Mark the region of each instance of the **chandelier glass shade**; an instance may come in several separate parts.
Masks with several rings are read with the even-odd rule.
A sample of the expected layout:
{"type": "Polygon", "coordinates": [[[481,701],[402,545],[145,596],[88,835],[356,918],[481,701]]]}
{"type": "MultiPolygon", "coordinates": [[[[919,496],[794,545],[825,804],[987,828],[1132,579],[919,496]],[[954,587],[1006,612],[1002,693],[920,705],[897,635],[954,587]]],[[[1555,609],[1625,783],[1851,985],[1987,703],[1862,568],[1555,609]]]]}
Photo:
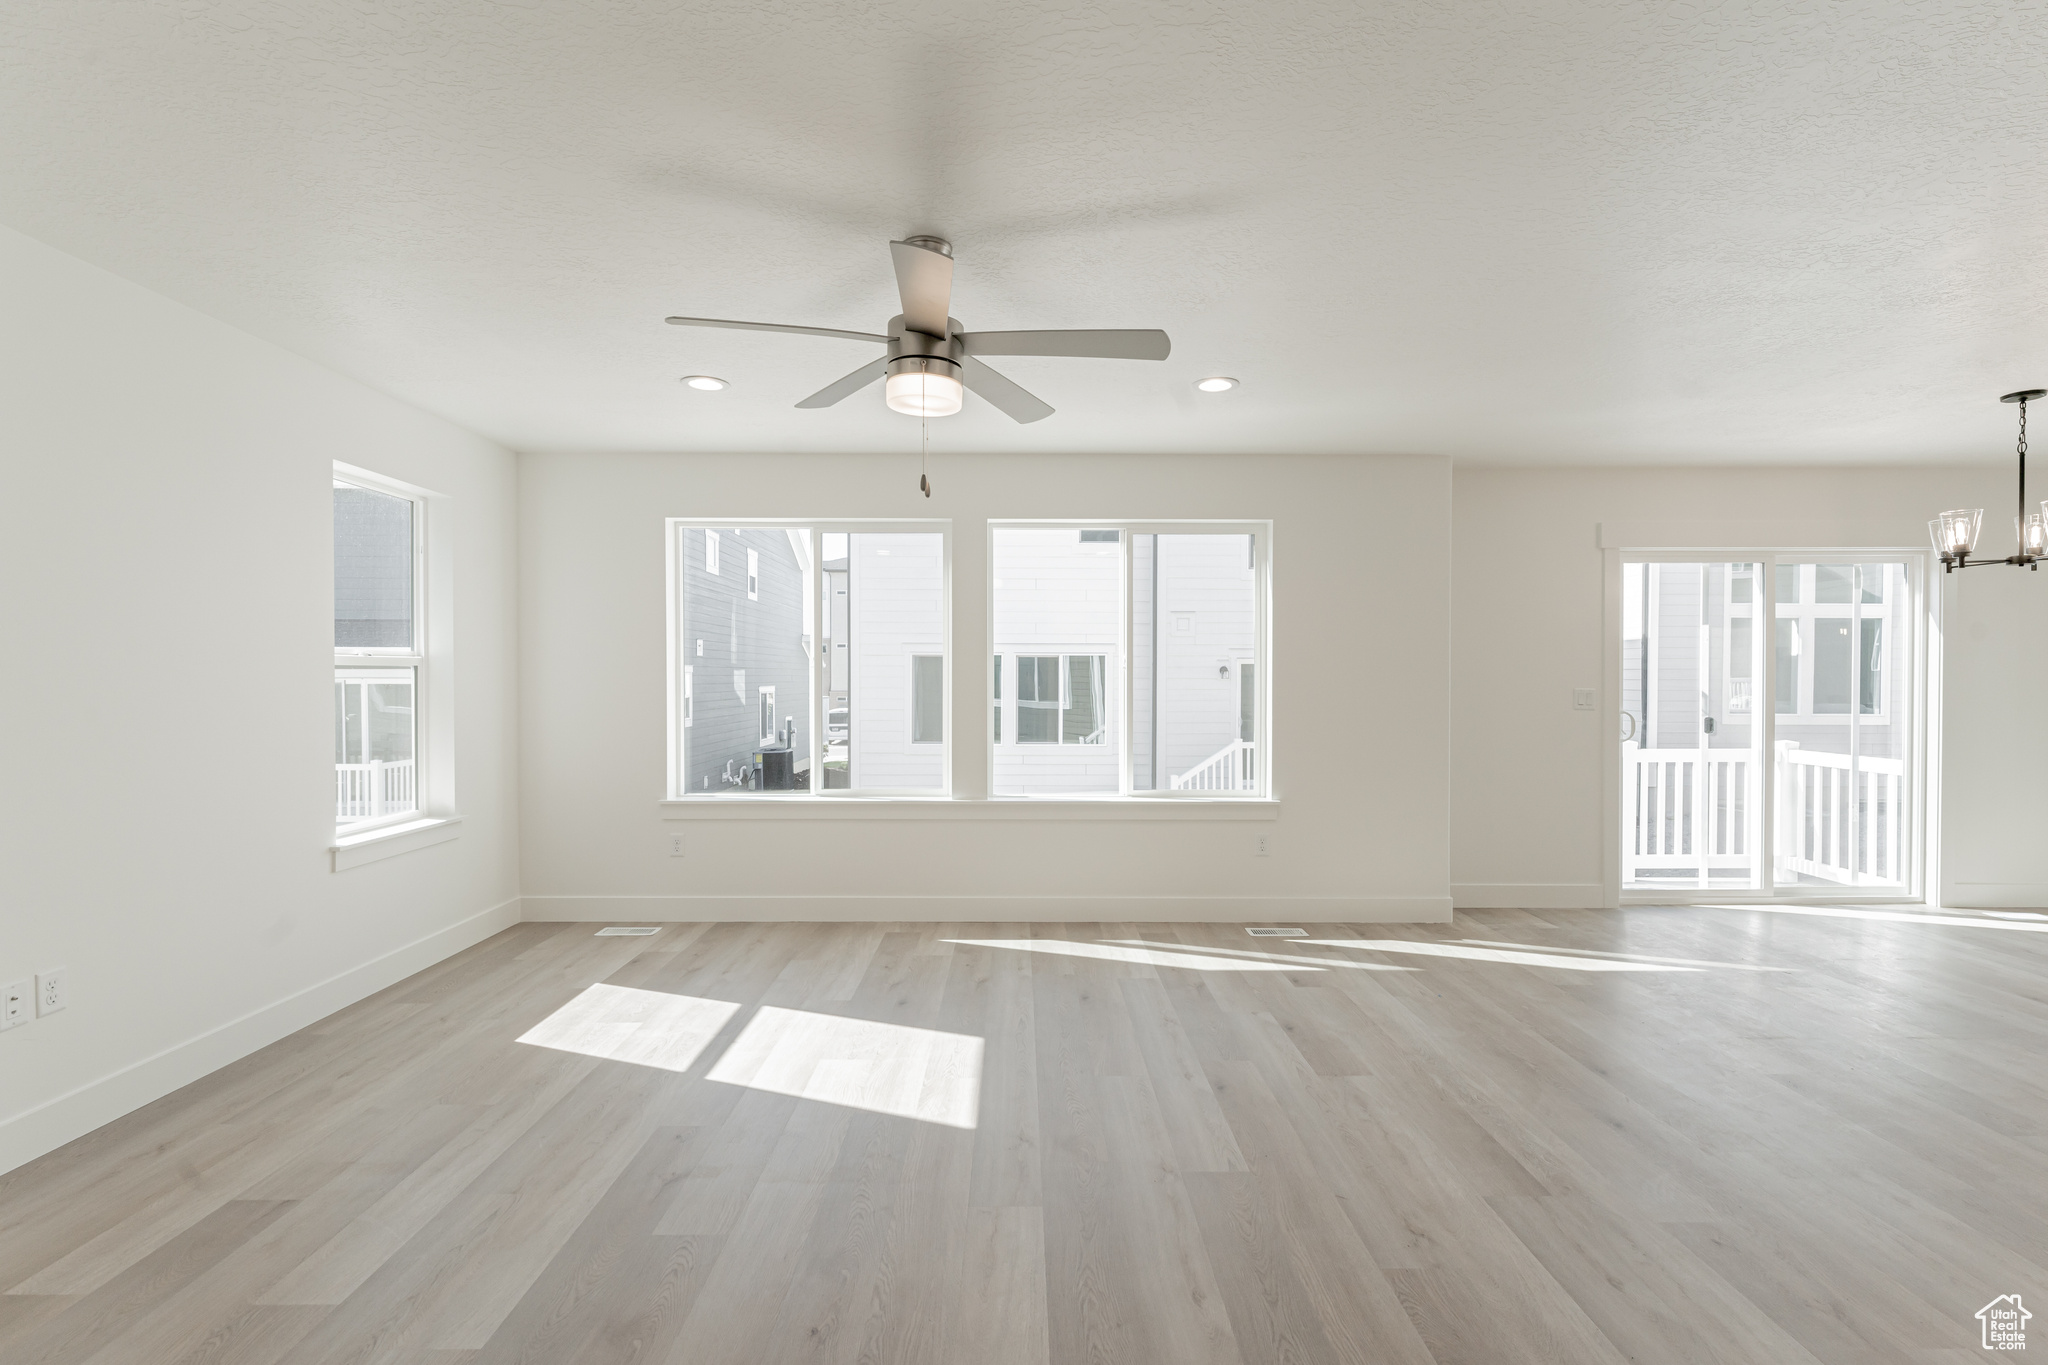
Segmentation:
{"type": "Polygon", "coordinates": [[[1982,529],[1984,509],[1954,509],[1943,512],[1928,523],[1930,538],[1946,573],[1957,569],[2002,563],[2037,570],[2041,562],[2048,557],[2048,501],[2041,502],[2039,510],[2029,510],[2026,502],[2027,403],[2048,396],[2048,390],[2020,390],[2003,396],[2000,401],[2019,405],[2017,449],[2019,509],[2014,519],[2017,553],[2000,559],[1973,559],[1982,529]]]}

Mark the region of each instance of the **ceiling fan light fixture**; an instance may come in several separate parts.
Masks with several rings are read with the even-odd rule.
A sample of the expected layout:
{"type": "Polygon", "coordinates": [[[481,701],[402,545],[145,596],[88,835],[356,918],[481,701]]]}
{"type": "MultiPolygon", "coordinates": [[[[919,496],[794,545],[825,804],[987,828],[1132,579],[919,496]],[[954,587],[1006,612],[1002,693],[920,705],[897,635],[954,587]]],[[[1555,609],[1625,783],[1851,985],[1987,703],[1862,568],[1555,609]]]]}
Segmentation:
{"type": "Polygon", "coordinates": [[[891,410],[908,415],[922,417],[939,417],[957,414],[963,406],[964,390],[957,363],[941,357],[925,356],[906,356],[890,362],[885,385],[885,402],[891,410]]]}
{"type": "Polygon", "coordinates": [[[719,391],[728,387],[727,381],[719,378],[707,375],[690,375],[684,377],[682,382],[694,389],[702,391],[719,391]]]}
{"type": "Polygon", "coordinates": [[[1213,376],[1198,380],[1195,386],[1199,390],[1206,393],[1217,393],[1226,391],[1238,386],[1239,381],[1234,378],[1221,376],[1213,376]]]}

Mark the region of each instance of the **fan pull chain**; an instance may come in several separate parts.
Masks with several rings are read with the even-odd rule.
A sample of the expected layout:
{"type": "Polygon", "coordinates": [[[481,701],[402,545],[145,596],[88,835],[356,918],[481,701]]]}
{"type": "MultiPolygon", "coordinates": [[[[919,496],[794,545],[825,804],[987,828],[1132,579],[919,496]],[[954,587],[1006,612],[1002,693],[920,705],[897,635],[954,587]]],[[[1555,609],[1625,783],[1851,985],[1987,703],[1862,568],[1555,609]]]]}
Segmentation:
{"type": "Polygon", "coordinates": [[[928,475],[929,433],[928,417],[921,416],[921,465],[920,488],[927,500],[931,495],[931,488],[928,475]]]}

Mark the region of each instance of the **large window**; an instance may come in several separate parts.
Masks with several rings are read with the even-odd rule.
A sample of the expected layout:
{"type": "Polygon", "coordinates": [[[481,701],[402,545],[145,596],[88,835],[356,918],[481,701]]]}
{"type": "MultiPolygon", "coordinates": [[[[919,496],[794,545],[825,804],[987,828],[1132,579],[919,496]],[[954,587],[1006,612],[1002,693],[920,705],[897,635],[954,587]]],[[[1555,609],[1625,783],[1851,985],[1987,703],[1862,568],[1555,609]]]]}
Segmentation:
{"type": "Polygon", "coordinates": [[[714,798],[769,793],[942,793],[946,788],[946,533],[936,524],[784,523],[711,527],[678,519],[671,522],[672,708],[671,797],[714,798]],[[744,548],[744,573],[720,574],[720,564],[744,548]]]}
{"type": "Polygon", "coordinates": [[[336,827],[357,830],[419,814],[422,805],[421,718],[425,656],[423,623],[424,509],[420,498],[338,476],[333,483],[336,827]]]}
{"type": "Polygon", "coordinates": [[[1001,524],[991,528],[994,663],[991,693],[995,792],[998,796],[1153,794],[1165,796],[1262,795],[1266,789],[1260,754],[1265,717],[1263,525],[1060,526],[1001,524]]]}
{"type": "Polygon", "coordinates": [[[1917,885],[1915,587],[1918,558],[1848,555],[1835,558],[1784,553],[1744,563],[1688,562],[1649,556],[1622,562],[1622,880],[1624,889],[1824,893],[1849,887],[1905,895],[1917,885]]]}

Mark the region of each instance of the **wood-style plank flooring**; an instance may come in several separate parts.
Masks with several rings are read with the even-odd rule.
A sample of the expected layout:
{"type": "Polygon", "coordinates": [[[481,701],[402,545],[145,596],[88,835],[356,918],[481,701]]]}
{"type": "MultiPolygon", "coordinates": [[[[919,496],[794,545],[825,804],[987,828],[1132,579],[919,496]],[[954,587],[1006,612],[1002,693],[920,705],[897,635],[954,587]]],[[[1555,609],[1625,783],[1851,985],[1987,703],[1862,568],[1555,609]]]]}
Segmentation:
{"type": "Polygon", "coordinates": [[[594,937],[595,925],[523,924],[0,1179],[0,1358],[9,1365],[474,1362],[854,1362],[1015,1365],[1427,1362],[1943,1362],[1979,1358],[1977,1308],[2017,1292],[2048,1325],[2048,917],[1842,911],[1647,909],[1618,912],[1469,912],[1449,926],[1318,926],[1311,941],[1261,940],[1219,925],[670,925],[651,938],[594,937]]]}

